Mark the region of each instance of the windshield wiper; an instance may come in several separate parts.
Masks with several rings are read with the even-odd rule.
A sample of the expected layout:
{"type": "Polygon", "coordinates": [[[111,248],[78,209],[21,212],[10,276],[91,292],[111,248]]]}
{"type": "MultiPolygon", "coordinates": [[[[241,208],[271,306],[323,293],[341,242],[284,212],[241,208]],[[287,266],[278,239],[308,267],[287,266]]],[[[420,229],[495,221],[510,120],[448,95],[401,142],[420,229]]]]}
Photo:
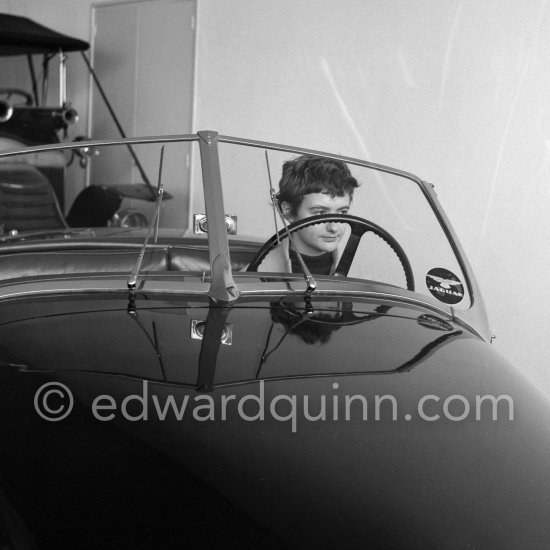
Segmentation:
{"type": "Polygon", "coordinates": [[[317,283],[306,264],[302,256],[294,246],[293,240],[284,216],[280,213],[287,236],[289,240],[290,245],[293,249],[298,259],[303,272],[304,278],[306,282],[307,287],[306,288],[305,298],[307,298],[315,291],[317,287],[317,283]]]}
{"type": "Polygon", "coordinates": [[[154,245],[157,241],[159,224],[160,213],[160,209],[162,205],[164,190],[162,182],[162,176],[164,153],[165,146],[163,145],[161,150],[157,191],[157,199],[154,212],[150,223],[141,249],[134,267],[131,272],[127,282],[127,285],[130,292],[135,292],[137,283],[138,276],[150,236],[154,227],[154,245]]]}
{"type": "Polygon", "coordinates": [[[273,186],[268,156],[268,152],[266,149],[265,153],[270,191],[271,202],[274,210],[274,214],[276,234],[278,235],[275,211],[281,219],[288,239],[289,239],[289,246],[292,247],[297,256],[307,285],[304,297],[309,308],[313,311],[309,297],[317,289],[317,284],[314,278],[298,250],[294,246],[293,240],[286,220],[277,201],[277,194],[273,186]]]}

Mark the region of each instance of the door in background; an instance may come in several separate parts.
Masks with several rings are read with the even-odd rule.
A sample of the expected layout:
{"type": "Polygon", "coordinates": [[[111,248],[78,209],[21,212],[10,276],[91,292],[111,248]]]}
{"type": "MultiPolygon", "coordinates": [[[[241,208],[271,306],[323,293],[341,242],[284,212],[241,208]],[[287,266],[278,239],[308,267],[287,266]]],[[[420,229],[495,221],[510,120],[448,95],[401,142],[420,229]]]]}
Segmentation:
{"type": "MultiPolygon", "coordinates": [[[[192,120],[196,0],[156,0],[148,1],[97,5],[93,7],[93,25],[92,56],[94,68],[110,103],[127,137],[189,133],[193,131],[192,120]]],[[[186,228],[188,224],[190,165],[188,154],[183,154],[181,160],[164,166],[163,177],[165,188],[173,197],[163,207],[161,223],[166,226],[186,228]]],[[[90,168],[89,180],[90,184],[107,184],[111,182],[139,183],[144,180],[127,148],[117,147],[94,158],[90,168]]],[[[95,139],[121,137],[119,132],[96,86],[92,83],[91,135],[95,139]]],[[[158,156],[133,148],[148,179],[156,187],[158,172],[158,156]]],[[[151,211],[153,205],[137,199],[125,199],[123,207],[151,211]]]]}

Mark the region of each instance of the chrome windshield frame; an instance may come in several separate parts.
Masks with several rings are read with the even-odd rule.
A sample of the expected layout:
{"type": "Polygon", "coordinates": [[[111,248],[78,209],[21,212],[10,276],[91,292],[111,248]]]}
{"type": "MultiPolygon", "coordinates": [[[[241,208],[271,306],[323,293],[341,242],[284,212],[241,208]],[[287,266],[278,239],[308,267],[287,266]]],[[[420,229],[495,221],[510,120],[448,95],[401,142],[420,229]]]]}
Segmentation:
{"type": "Polygon", "coordinates": [[[290,146],[274,143],[223,135],[219,135],[217,140],[221,143],[240,145],[276,151],[282,151],[300,155],[307,154],[341,161],[346,163],[395,175],[412,181],[419,187],[440,225],[466,278],[466,285],[471,298],[470,308],[459,311],[451,307],[452,314],[470,326],[475,326],[478,333],[487,341],[491,341],[491,334],[486,309],[477,280],[474,274],[472,267],[452,225],[437,197],[434,186],[411,173],[385,165],[375,163],[357,158],[334,154],[329,152],[290,146]]]}
{"type": "Polygon", "coordinates": [[[471,266],[455,232],[437,197],[432,185],[411,173],[387,166],[356,158],[306,148],[223,135],[210,130],[189,134],[135,137],[129,138],[89,140],[69,143],[59,143],[14,149],[0,152],[0,159],[18,155],[51,151],[60,151],[78,148],[106,146],[124,146],[142,144],[189,142],[199,142],[205,205],[209,222],[208,242],[211,270],[211,282],[208,294],[216,302],[232,302],[238,299],[239,291],[232,274],[228,238],[225,224],[222,177],[220,171],[218,144],[224,143],[298,154],[308,154],[342,161],[346,163],[392,174],[410,180],[419,187],[440,225],[466,277],[466,284],[471,297],[471,304],[468,309],[458,311],[451,307],[452,314],[466,324],[475,328],[476,332],[489,341],[491,337],[486,311],[479,287],[471,266]]]}

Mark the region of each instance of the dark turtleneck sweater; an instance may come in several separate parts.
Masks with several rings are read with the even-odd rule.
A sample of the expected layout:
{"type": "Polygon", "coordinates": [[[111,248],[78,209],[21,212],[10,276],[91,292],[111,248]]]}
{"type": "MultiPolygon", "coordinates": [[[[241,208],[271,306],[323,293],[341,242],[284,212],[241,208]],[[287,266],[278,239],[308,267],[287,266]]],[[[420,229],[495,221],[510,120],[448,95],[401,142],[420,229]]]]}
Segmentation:
{"type": "MultiPolygon", "coordinates": [[[[329,275],[331,270],[333,261],[333,256],[331,252],[326,252],[319,255],[312,256],[301,254],[302,257],[305,263],[312,274],[323,275],[329,275]]],[[[300,273],[303,271],[296,252],[292,249],[289,250],[292,270],[293,273],[300,273]]]]}

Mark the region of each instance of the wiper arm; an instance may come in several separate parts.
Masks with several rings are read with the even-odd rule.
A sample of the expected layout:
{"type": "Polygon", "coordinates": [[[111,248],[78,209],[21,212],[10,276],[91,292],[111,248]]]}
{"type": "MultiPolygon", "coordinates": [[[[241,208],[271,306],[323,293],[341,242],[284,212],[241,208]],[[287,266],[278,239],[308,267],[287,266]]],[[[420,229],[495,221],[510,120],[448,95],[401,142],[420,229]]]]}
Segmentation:
{"type": "Polygon", "coordinates": [[[316,290],[317,284],[314,278],[302,257],[300,253],[295,249],[293,250],[295,251],[303,271],[305,281],[307,285],[306,292],[307,296],[311,294],[316,290]]]}
{"type": "Polygon", "coordinates": [[[161,150],[160,158],[159,173],[157,189],[157,199],[154,212],[150,223],[141,249],[135,265],[131,272],[127,282],[128,289],[132,292],[136,290],[137,280],[144,256],[147,245],[152,231],[155,230],[154,237],[154,243],[156,244],[158,235],[158,231],[160,211],[162,204],[164,192],[162,181],[162,176],[164,153],[164,145],[161,150]]]}
{"type": "MultiPolygon", "coordinates": [[[[305,296],[306,301],[311,307],[311,303],[309,300],[309,296],[317,289],[317,284],[314,278],[302,257],[302,256],[294,246],[293,240],[290,231],[289,232],[287,222],[277,202],[277,194],[273,186],[267,149],[265,153],[270,191],[271,202],[274,210],[275,228],[277,230],[275,210],[277,212],[282,221],[287,237],[289,240],[289,245],[292,246],[298,258],[307,286],[305,296]]],[[[275,232],[278,236],[278,231],[275,232]]]]}
{"type": "Polygon", "coordinates": [[[280,209],[277,209],[283,223],[287,237],[289,240],[289,242],[297,256],[307,285],[305,296],[306,300],[317,288],[317,284],[314,278],[306,264],[302,256],[294,246],[293,239],[289,230],[287,222],[285,218],[280,209]]]}

